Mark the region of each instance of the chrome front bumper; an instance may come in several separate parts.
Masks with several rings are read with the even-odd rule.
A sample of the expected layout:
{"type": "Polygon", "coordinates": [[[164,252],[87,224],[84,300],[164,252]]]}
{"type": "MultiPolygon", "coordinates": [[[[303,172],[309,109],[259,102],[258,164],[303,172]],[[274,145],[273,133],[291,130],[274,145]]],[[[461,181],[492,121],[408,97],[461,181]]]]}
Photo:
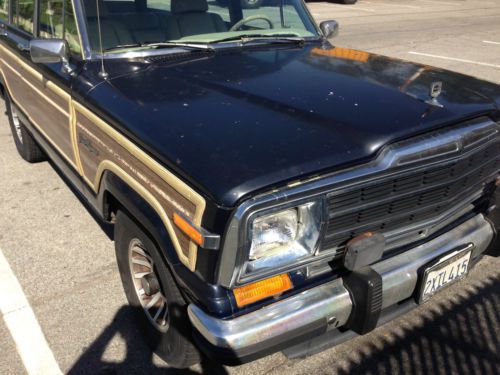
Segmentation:
{"type": "MultiPolygon", "coordinates": [[[[210,316],[193,304],[188,306],[189,317],[196,330],[212,347],[236,353],[248,353],[291,340],[315,329],[322,328],[323,332],[330,327],[340,327],[346,324],[353,310],[353,300],[340,278],[330,282],[303,292],[281,301],[269,305],[257,311],[232,319],[223,320],[210,316]]],[[[494,228],[481,214],[472,218],[448,232],[426,243],[393,257],[370,266],[382,277],[382,309],[389,307],[409,298],[413,295],[418,282],[418,272],[421,267],[436,258],[462,245],[471,243],[475,245],[472,258],[476,257],[484,252],[494,237],[494,228]]]]}

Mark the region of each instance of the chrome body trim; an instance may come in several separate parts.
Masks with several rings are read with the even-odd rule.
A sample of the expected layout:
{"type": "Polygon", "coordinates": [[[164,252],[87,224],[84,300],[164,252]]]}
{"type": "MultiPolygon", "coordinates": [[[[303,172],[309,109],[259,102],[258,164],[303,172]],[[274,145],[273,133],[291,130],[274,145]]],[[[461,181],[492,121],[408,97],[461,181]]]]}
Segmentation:
{"type": "MultiPolygon", "coordinates": [[[[90,54],[90,60],[100,60],[101,58],[108,59],[134,59],[180,53],[188,53],[194,51],[180,46],[167,49],[143,49],[111,53],[107,51],[103,54],[95,52],[90,54]]],[[[240,41],[233,42],[227,42],[222,44],[212,43],[191,43],[195,46],[199,46],[201,52],[213,52],[217,50],[241,48],[245,46],[251,46],[262,45],[262,42],[248,42],[243,45],[240,41]]],[[[303,38],[305,43],[318,43],[322,41],[322,38],[312,37],[303,38]]],[[[167,43],[171,42],[173,43],[177,42],[182,43],[182,40],[172,41],[167,41],[167,43]]]]}
{"type": "Polygon", "coordinates": [[[91,57],[91,53],[89,39],[87,31],[87,26],[86,19],[82,2],[77,0],[73,0],[73,4],[77,25],[79,32],[82,52],[83,56],[82,55],[83,60],[89,60],[91,57]]]}
{"type": "MultiPolygon", "coordinates": [[[[254,197],[242,203],[234,212],[227,228],[222,249],[222,253],[217,272],[217,282],[228,288],[232,288],[236,286],[242,274],[242,268],[248,256],[245,249],[247,225],[249,217],[259,211],[266,210],[282,209],[316,199],[325,199],[326,195],[359,184],[367,184],[381,176],[388,177],[394,173],[400,173],[402,169],[409,173],[420,168],[433,166],[444,161],[449,162],[496,141],[500,138],[500,124],[493,122],[490,118],[482,117],[455,126],[432,132],[385,146],[374,160],[365,164],[335,172],[329,175],[318,177],[288,185],[282,189],[254,197]]],[[[301,268],[305,264],[293,264],[286,268],[275,270],[275,273],[289,272],[301,268]]],[[[306,265],[320,262],[322,259],[310,259],[306,265]]],[[[333,254],[328,251],[329,257],[333,254]]],[[[322,258],[327,255],[320,254],[322,258]]]]}
{"type": "MultiPolygon", "coordinates": [[[[190,321],[199,333],[212,345],[237,352],[250,348],[255,345],[265,348],[267,342],[286,342],[313,325],[323,325],[326,331],[329,327],[340,327],[346,323],[354,307],[349,293],[344,286],[342,279],[337,279],[278,302],[273,303],[256,311],[231,319],[224,320],[213,317],[207,314],[194,304],[189,305],[188,310],[190,321]]],[[[494,229],[488,220],[483,215],[479,214],[448,232],[426,243],[397,256],[375,264],[371,267],[382,276],[383,288],[383,308],[391,306],[412,296],[418,283],[418,272],[421,267],[436,258],[463,245],[474,244],[472,258],[476,257],[484,252],[494,237],[494,229]]]]}
{"type": "MultiPolygon", "coordinates": [[[[189,54],[192,52],[202,52],[207,53],[213,51],[209,48],[207,48],[198,50],[194,50],[182,47],[174,47],[167,49],[145,49],[133,51],[117,52],[114,53],[106,52],[104,54],[96,53],[91,54],[90,59],[100,61],[103,57],[105,60],[120,59],[142,59],[150,57],[167,55],[172,54],[189,54]]],[[[203,58],[207,58],[206,54],[203,58]]]]}
{"type": "MultiPolygon", "coordinates": [[[[179,211],[176,210],[175,213],[178,215],[193,228],[197,230],[202,236],[203,243],[200,246],[201,248],[209,250],[218,250],[220,246],[220,235],[212,233],[197,225],[188,217],[179,211]]],[[[177,228],[183,231],[181,227],[177,228]]]]}

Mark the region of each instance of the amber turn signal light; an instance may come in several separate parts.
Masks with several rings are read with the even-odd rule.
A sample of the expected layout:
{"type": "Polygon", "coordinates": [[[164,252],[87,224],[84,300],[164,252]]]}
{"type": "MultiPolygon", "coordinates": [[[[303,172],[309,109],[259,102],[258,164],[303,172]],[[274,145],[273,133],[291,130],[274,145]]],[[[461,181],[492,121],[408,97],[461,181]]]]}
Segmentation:
{"type": "Polygon", "coordinates": [[[173,213],[173,218],[174,224],[192,240],[201,247],[203,244],[203,234],[196,228],[192,225],[185,219],[177,213],[173,213]]]}
{"type": "Polygon", "coordinates": [[[293,285],[288,274],[282,274],[277,276],[250,284],[237,288],[233,291],[236,301],[238,307],[241,307],[263,299],[268,297],[278,295],[293,288],[293,285]]]}

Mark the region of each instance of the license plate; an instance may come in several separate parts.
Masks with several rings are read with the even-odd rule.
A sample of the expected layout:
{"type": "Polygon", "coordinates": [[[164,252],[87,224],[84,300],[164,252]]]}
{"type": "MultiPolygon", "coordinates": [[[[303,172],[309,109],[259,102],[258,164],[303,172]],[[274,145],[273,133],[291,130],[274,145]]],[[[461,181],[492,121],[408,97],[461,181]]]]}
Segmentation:
{"type": "Polygon", "coordinates": [[[455,251],[437,260],[430,266],[426,268],[423,275],[419,299],[419,303],[424,302],[430,298],[436,293],[444,288],[457,281],[464,278],[467,274],[469,269],[469,265],[473,247],[471,243],[466,248],[455,251]]]}

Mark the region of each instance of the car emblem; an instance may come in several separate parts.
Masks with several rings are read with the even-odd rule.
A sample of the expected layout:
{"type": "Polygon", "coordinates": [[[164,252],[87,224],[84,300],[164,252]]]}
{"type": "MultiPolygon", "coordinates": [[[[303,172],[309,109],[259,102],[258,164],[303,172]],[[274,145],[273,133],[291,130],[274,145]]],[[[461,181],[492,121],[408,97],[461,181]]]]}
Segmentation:
{"type": "Polygon", "coordinates": [[[430,96],[434,99],[438,99],[436,98],[441,94],[442,90],[442,82],[438,81],[439,82],[433,82],[431,86],[430,92],[430,96]]]}
{"type": "Polygon", "coordinates": [[[431,99],[426,101],[428,104],[439,107],[443,107],[443,106],[440,102],[439,104],[438,98],[442,92],[442,87],[443,85],[441,81],[436,81],[431,84],[429,95],[430,95],[431,99]]]}

